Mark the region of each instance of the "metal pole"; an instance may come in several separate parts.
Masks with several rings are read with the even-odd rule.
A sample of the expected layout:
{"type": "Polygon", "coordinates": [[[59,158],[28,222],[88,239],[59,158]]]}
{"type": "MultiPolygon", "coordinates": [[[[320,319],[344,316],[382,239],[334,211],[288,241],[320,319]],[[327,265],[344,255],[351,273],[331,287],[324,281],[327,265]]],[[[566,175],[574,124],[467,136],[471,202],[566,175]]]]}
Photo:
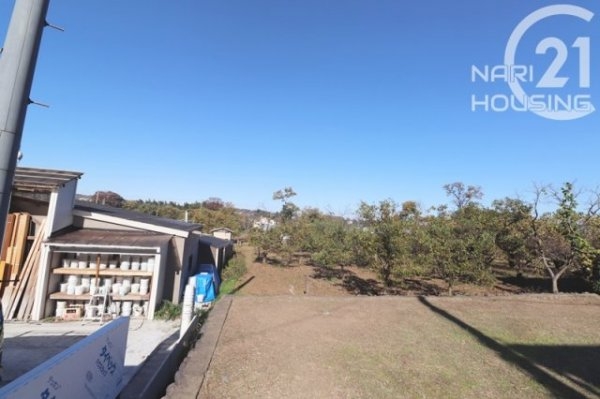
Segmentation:
{"type": "Polygon", "coordinates": [[[7,216],[9,211],[12,187],[24,124],[35,67],[48,7],[50,0],[16,0],[6,37],[4,47],[0,57],[0,244],[3,240],[7,216]]]}

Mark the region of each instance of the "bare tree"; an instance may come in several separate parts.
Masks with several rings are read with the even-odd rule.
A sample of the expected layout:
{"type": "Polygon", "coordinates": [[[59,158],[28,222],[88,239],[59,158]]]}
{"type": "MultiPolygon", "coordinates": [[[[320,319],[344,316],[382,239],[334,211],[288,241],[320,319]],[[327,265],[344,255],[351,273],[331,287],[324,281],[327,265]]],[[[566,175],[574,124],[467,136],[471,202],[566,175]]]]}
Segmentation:
{"type": "Polygon", "coordinates": [[[452,197],[454,203],[459,210],[472,203],[476,203],[476,200],[483,198],[483,194],[482,190],[480,186],[471,186],[473,185],[466,186],[461,182],[455,182],[448,184],[444,185],[443,187],[446,192],[447,196],[452,197]]]}

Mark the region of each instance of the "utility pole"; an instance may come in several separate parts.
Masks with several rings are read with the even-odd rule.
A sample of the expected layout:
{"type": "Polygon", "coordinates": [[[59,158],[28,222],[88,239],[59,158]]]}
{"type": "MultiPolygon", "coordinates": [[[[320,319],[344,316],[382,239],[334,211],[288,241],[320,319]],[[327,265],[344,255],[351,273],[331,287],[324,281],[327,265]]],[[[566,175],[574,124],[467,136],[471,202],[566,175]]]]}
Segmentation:
{"type": "Polygon", "coordinates": [[[3,242],[4,233],[7,217],[10,207],[11,193],[27,108],[30,101],[30,93],[43,29],[46,24],[46,17],[49,0],[16,0],[6,37],[4,47],[0,56],[0,243],[3,242]]]}

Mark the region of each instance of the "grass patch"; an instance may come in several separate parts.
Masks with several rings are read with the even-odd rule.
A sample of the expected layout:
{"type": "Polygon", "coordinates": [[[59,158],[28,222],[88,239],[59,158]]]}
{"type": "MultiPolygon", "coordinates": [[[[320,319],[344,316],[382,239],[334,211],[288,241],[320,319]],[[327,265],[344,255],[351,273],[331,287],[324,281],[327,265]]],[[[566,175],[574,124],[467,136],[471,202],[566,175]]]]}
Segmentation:
{"type": "Polygon", "coordinates": [[[182,304],[174,304],[167,300],[163,300],[160,306],[155,313],[155,318],[162,320],[175,320],[181,318],[182,308],[182,304]]]}
{"type": "Polygon", "coordinates": [[[230,294],[235,291],[237,284],[241,278],[245,275],[247,271],[246,262],[244,255],[238,253],[233,257],[229,261],[223,270],[222,276],[223,280],[220,287],[219,292],[219,297],[230,294]]]}

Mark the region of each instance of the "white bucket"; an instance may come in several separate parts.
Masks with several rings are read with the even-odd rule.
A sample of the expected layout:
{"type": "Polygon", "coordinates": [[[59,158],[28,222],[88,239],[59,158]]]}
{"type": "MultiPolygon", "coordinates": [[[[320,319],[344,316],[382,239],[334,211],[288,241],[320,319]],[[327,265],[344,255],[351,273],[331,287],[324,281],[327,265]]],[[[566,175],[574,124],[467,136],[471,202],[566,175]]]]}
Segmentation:
{"type": "Polygon", "coordinates": [[[119,289],[119,294],[120,296],[124,296],[128,294],[131,288],[131,286],[127,285],[121,285],[119,289]]]}
{"type": "Polygon", "coordinates": [[[66,258],[63,258],[62,263],[63,268],[69,268],[70,266],[70,259],[66,258]]]}
{"type": "Polygon", "coordinates": [[[115,283],[111,285],[112,291],[112,292],[114,295],[118,295],[120,291],[121,285],[120,283],[115,283]]]}
{"type": "Polygon", "coordinates": [[[130,268],[130,262],[128,261],[122,261],[120,265],[120,269],[123,270],[129,270],[130,268]]]}
{"type": "Polygon", "coordinates": [[[148,293],[148,287],[146,286],[140,286],[139,293],[141,295],[147,295],[148,293]]]}
{"type": "Polygon", "coordinates": [[[70,261],[70,264],[71,268],[78,268],[78,261],[75,259],[74,259],[70,261]]]}
{"type": "Polygon", "coordinates": [[[68,285],[70,284],[66,283],[61,283],[60,286],[60,292],[63,293],[67,293],[68,285]]]}
{"type": "Polygon", "coordinates": [[[134,317],[138,317],[143,315],[143,307],[139,304],[134,304],[132,307],[132,314],[134,317]]]}
{"type": "Polygon", "coordinates": [[[130,301],[124,301],[122,304],[122,316],[131,316],[132,308],[132,302],[130,301]]]}
{"type": "Polygon", "coordinates": [[[64,309],[66,308],[67,302],[65,301],[57,301],[56,304],[56,308],[59,309],[64,309]]]}
{"type": "Polygon", "coordinates": [[[117,316],[120,312],[120,302],[112,302],[110,305],[109,310],[111,314],[117,314],[117,316]]]}
{"type": "Polygon", "coordinates": [[[96,317],[98,309],[94,306],[90,305],[85,305],[85,311],[86,317],[91,318],[96,317]]]}
{"type": "Polygon", "coordinates": [[[134,294],[139,294],[140,292],[140,284],[134,283],[132,284],[131,285],[131,293],[134,294]]]}
{"type": "Polygon", "coordinates": [[[85,291],[85,287],[82,285],[78,285],[76,286],[75,287],[75,295],[83,295],[85,291]]]}
{"type": "Polygon", "coordinates": [[[74,295],[76,291],[76,285],[70,284],[68,284],[67,289],[67,294],[70,295],[74,295]]]}
{"type": "Polygon", "coordinates": [[[147,263],[147,271],[152,273],[155,265],[155,258],[153,257],[149,257],[147,263]]]}
{"type": "Polygon", "coordinates": [[[91,278],[89,277],[82,277],[81,280],[81,285],[89,287],[91,283],[91,278]]]}
{"type": "Polygon", "coordinates": [[[111,260],[109,263],[109,269],[116,269],[117,267],[117,263],[119,263],[115,260],[111,260]]]}

